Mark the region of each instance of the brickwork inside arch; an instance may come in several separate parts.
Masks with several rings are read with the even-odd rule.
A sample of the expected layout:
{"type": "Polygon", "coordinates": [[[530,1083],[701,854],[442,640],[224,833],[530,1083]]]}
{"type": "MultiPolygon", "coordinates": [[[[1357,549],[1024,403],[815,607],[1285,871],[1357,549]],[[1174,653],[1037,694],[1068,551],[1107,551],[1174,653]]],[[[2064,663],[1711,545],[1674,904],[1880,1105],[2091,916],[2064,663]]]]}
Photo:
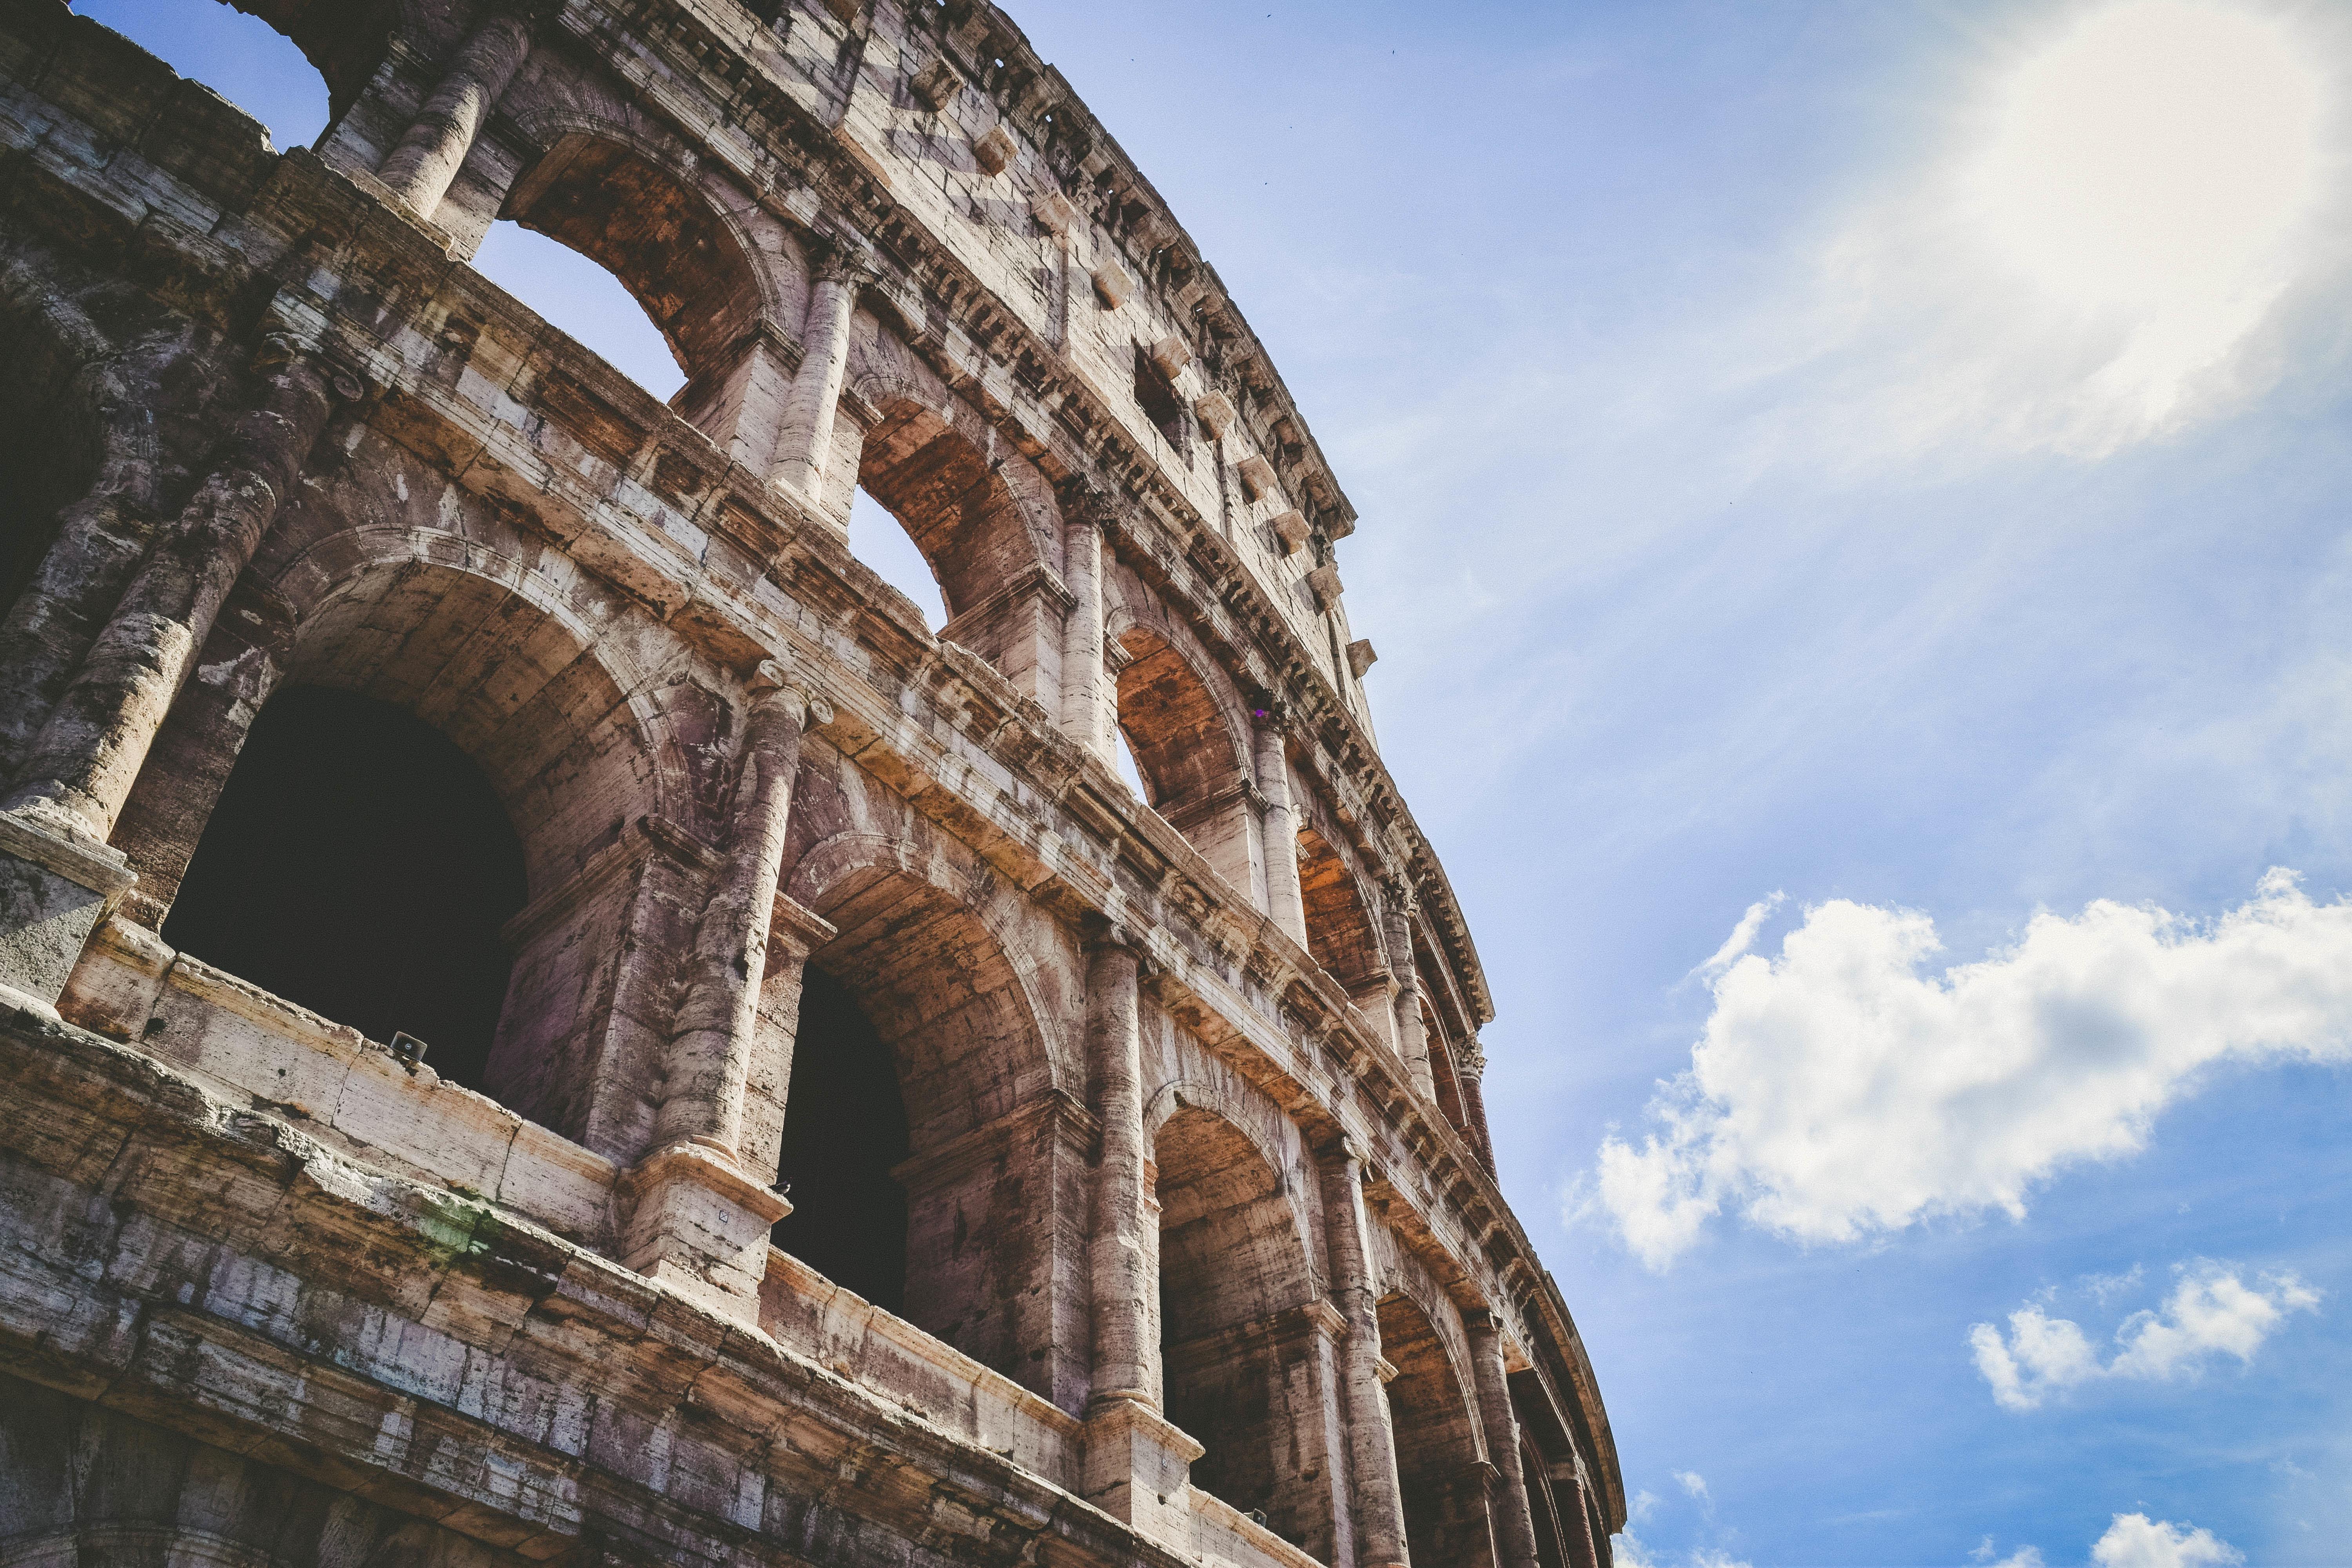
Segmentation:
{"type": "Polygon", "coordinates": [[[1381,764],[1337,563],[1357,515],[1250,326],[1150,184],[1004,14],[981,0],[239,0],[320,68],[333,116],[315,149],[282,153],[238,110],[56,0],[0,0],[0,1555],[28,1562],[1421,1564],[1604,1564],[1626,1506],[1605,1410],[1566,1303],[1498,1192],[1482,1110],[1486,981],[1445,874],[1381,764]],[[371,856],[197,849],[219,804],[284,787],[275,733],[363,752],[331,725],[254,727],[274,702],[422,739],[399,811],[370,806],[371,856]],[[501,217],[538,229],[602,265],[646,308],[688,379],[662,403],[477,274],[469,258],[501,217]],[[332,964],[280,938],[269,990],[184,937],[244,888],[333,916],[332,964]],[[847,550],[857,489],[896,516],[940,580],[949,619],[937,631],[847,550]],[[461,1085],[406,1026],[461,964],[506,990],[461,1085]],[[437,909],[406,873],[482,831],[520,887],[437,909]],[[306,1007],[364,993],[366,1019],[306,1007]]]}

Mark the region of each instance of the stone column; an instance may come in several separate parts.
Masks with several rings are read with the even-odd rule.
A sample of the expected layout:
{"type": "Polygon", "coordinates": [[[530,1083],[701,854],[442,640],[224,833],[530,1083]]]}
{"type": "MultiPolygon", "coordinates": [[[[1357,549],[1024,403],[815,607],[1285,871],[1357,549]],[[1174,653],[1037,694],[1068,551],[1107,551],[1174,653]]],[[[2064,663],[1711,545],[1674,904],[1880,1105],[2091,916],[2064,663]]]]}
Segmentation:
{"type": "Polygon", "coordinates": [[[1319,1158],[1332,1296],[1347,1326],[1339,1344],[1342,1401],[1347,1426],[1346,1457],[1353,1502],[1354,1534],[1360,1568],[1400,1568],[1409,1561],[1391,1411],[1384,1391],[1375,1285],[1371,1276],[1369,1226],[1361,1193],[1362,1149],[1350,1139],[1319,1158]]]}
{"type": "Polygon", "coordinates": [[[1256,713],[1255,765],[1258,790],[1264,800],[1263,835],[1265,845],[1269,917],[1303,949],[1308,944],[1297,858],[1297,825],[1289,788],[1285,737],[1287,725],[1287,709],[1277,701],[1256,713]]]}
{"type": "Polygon", "coordinates": [[[1501,1478],[1491,1501],[1499,1568],[1537,1568],[1538,1561],[1531,1509],[1519,1450],[1517,1424],[1511,1406],[1499,1325],[1492,1311],[1475,1310],[1464,1314],[1469,1335],[1480,1415],[1489,1458],[1501,1478]]]}
{"type": "Polygon", "coordinates": [[[531,44],[528,20],[501,6],[478,26],[459,48],[446,75],[380,168],[379,176],[386,187],[419,216],[430,219],[455,179],[495,104],[526,58],[531,44]]]}
{"type": "Polygon", "coordinates": [[[802,733],[814,703],[780,664],[766,660],[754,672],[719,885],[700,920],[688,962],[686,986],[665,1059],[664,1089],[650,1143],[656,1149],[682,1142],[696,1142],[734,1157],[740,1151],[744,1095],[802,733]]]}
{"type": "Polygon", "coordinates": [[[1469,1121],[1474,1146],[1491,1176],[1498,1176],[1483,1096],[1483,1075],[1486,1065],[1481,1041],[1474,1035],[1464,1051],[1457,1054],[1456,1065],[1465,1116],[1469,1121]]]}
{"type": "Polygon", "coordinates": [[[1435,1084],[1422,1006],[1421,988],[1410,923],[1418,903],[1410,885],[1400,877],[1388,882],[1382,920],[1390,967],[1399,987],[1393,1000],[1397,1047],[1419,1092],[1433,1104],[1435,1098],[1435,1084]]]}
{"type": "Polygon", "coordinates": [[[1092,1306],[1093,1372],[1090,1409],[1124,1399],[1157,1409],[1160,1402],[1151,1376],[1150,1311],[1155,1286],[1145,1237],[1145,1148],[1139,1062],[1139,986],[1142,959],[1126,933],[1115,928],[1089,944],[1087,971],[1086,1035],[1102,1131],[1087,1258],[1092,1306]]]}
{"type": "Polygon", "coordinates": [[[818,264],[804,326],[802,361],[787,396],[769,482],[814,502],[822,499],[824,471],[845,378],[852,319],[861,287],[873,276],[862,255],[839,247],[827,253],[818,264]]]}
{"type": "Polygon", "coordinates": [[[1183,1498],[1191,1464],[1203,1449],[1160,1414],[1156,1363],[1157,1228],[1145,1184],[1148,1153],[1142,1125],[1139,994],[1145,963],[1126,932],[1114,926],[1087,945],[1086,1035],[1101,1127],[1087,1258],[1090,1291],[1091,1386],[1083,1440],[1085,1497],[1106,1512],[1167,1543],[1186,1542],[1192,1521],[1183,1498]]]}
{"type": "Polygon", "coordinates": [[[1101,582],[1104,549],[1100,498],[1088,493],[1071,493],[1064,500],[1064,582],[1074,601],[1064,620],[1060,725],[1065,734],[1108,764],[1112,760],[1111,731],[1115,721],[1116,690],[1108,675],[1105,656],[1105,606],[1101,582]]]}
{"type": "Polygon", "coordinates": [[[321,366],[289,338],[273,333],[257,361],[268,387],[260,405],[237,421],[225,462],[210,475],[131,579],[117,607],[39,730],[0,814],[0,991],[40,1012],[52,1006],[89,931],[131,884],[122,856],[105,842],[162,724],[232,584],[248,563],[326,423],[335,395],[359,396],[359,384],[321,366]]]}
{"type": "Polygon", "coordinates": [[[814,704],[772,660],[756,669],[728,826],[727,852],[688,958],[686,988],[665,1058],[663,1094],[648,1152],[622,1179],[624,1261],[723,1312],[755,1321],[770,1226],[791,1211],[789,1204],[744,1168],[740,1156],[746,1092],[758,1040],[758,1010],[802,731],[814,704]]]}

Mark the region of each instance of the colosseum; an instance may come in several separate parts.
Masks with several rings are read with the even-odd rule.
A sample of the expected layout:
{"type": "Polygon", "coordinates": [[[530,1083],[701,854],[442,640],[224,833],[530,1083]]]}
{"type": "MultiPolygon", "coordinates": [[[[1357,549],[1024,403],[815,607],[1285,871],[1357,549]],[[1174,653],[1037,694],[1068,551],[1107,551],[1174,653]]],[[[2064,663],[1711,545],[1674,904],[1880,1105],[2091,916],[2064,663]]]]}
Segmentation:
{"type": "Polygon", "coordinates": [[[1627,1507],[1604,1406],[1564,1299],[1499,1193],[1481,1097],[1487,983],[1446,876],[1381,763],[1335,554],[1358,519],[1252,328],[1152,186],[1007,16],[982,0],[237,0],[316,66],[331,115],[314,147],[278,152],[256,120],[58,0],[0,0],[0,1563],[26,1564],[1192,1564],[1601,1568],[1627,1507]],[[666,403],[618,374],[469,264],[500,219],[582,252],[643,304],[686,377],[666,403]],[[938,627],[847,548],[858,494],[895,516],[939,580],[938,627]]]}

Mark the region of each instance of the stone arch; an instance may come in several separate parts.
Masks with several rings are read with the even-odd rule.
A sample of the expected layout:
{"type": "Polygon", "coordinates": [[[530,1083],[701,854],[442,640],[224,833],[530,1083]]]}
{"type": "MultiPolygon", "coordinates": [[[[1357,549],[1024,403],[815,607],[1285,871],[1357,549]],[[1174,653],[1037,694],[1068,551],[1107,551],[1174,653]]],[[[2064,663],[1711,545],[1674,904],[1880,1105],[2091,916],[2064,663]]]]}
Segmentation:
{"type": "MultiPolygon", "coordinates": [[[[981,863],[959,864],[934,836],[895,836],[849,828],[814,844],[790,869],[784,894],[834,928],[805,960],[848,991],[896,1062],[910,1153],[892,1173],[905,1193],[908,1264],[903,1314],[908,1321],[1067,1408],[1082,1406],[1087,1379],[1082,1331],[1073,1333],[1075,1263],[1063,1256],[1083,1229],[1086,1137],[1037,973],[1038,953],[1006,921],[1010,894],[981,863]]],[[[795,1005],[762,1003],[780,1024],[797,1008],[798,964],[772,963],[770,986],[795,987],[795,1005]]]]}
{"type": "Polygon", "coordinates": [[[1391,974],[1372,908],[1352,865],[1316,824],[1301,826],[1297,837],[1298,865],[1309,952],[1319,964],[1381,1022],[1381,1037],[1391,1038],[1391,1027],[1382,1011],[1387,1008],[1391,974]]]}
{"type": "Polygon", "coordinates": [[[544,151],[520,172],[507,191],[499,216],[550,237],[595,262],[620,281],[653,321],[689,383],[680,399],[693,402],[697,387],[726,380],[761,325],[784,321],[783,300],[773,271],[754,260],[763,249],[732,205],[716,198],[702,175],[646,138],[586,116],[551,111],[525,116],[524,129],[544,151]]]}
{"type": "Polygon", "coordinates": [[[1416,1562],[1473,1565],[1495,1561],[1487,1513],[1482,1437],[1467,1367],[1438,1325],[1447,1320],[1442,1295],[1431,1301],[1430,1292],[1395,1288],[1377,1304],[1382,1357],[1397,1369],[1387,1387],[1410,1557],[1416,1562]]]}
{"type": "Polygon", "coordinates": [[[1262,1510],[1270,1530],[1328,1561],[1335,1537],[1329,1454],[1322,1415],[1333,1374],[1328,1307],[1318,1289],[1289,1172],[1240,1121],[1189,1099],[1182,1086],[1171,1086],[1148,1116],[1159,1218],[1159,1334],[1163,1408],[1170,1419],[1202,1444],[1204,1453],[1191,1466],[1192,1483],[1243,1511],[1262,1510]]]}
{"type": "Polygon", "coordinates": [[[1147,604],[1144,616],[1122,603],[1107,617],[1106,635],[1118,654],[1117,717],[1153,809],[1185,837],[1234,888],[1262,907],[1264,896],[1263,856],[1255,838],[1249,791],[1253,779],[1248,736],[1236,702],[1225,700],[1223,687],[1204,667],[1189,642],[1147,604]]]}
{"type": "MultiPolygon", "coordinates": [[[[685,791],[667,719],[624,645],[541,574],[478,542],[437,531],[378,524],[335,528],[340,518],[314,514],[286,519],[289,539],[266,581],[291,624],[280,649],[284,681],[341,689],[394,703],[440,731],[476,763],[504,808],[522,848],[530,900],[503,931],[513,963],[483,1086],[520,1113],[609,1156],[628,1156],[643,1109],[631,1083],[657,1059],[658,1012],[631,988],[665,982],[624,963],[627,941],[662,910],[690,908],[701,871],[639,825],[664,820],[685,791]],[[323,522],[335,531],[306,536],[305,522],[323,522]]],[[[203,826],[200,818],[179,828],[187,850],[203,826]]],[[[243,737],[242,724],[226,731],[231,748],[243,737]]]]}
{"type": "Polygon", "coordinates": [[[316,539],[273,574],[295,624],[285,679],[379,696],[425,718],[477,759],[509,808],[524,840],[534,900],[556,890],[636,816],[685,816],[689,785],[668,717],[654,700],[654,679],[578,605],[520,561],[457,535],[390,526],[362,526],[316,539]]]}

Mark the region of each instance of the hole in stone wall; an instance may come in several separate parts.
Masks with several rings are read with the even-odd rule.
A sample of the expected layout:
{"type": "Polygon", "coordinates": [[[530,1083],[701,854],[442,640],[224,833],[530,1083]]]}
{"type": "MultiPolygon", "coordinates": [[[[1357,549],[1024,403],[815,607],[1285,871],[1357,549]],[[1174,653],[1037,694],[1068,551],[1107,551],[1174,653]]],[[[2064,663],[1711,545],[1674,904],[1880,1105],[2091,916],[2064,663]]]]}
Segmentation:
{"type": "Polygon", "coordinates": [[[774,1244],[848,1290],[897,1315],[905,1311],[908,1215],[905,1194],[890,1172],[909,1155],[908,1128],[891,1052],[845,985],[812,964],[804,970],[778,1173],[795,1208],[772,1231],[774,1244]]]}
{"type": "Polygon", "coordinates": [[[1168,382],[1160,375],[1144,349],[1139,344],[1134,349],[1134,396],[1148,419],[1181,455],[1184,449],[1184,422],[1187,417],[1181,401],[1168,382]]]}
{"type": "Polygon", "coordinates": [[[674,397],[688,379],[650,315],[617,277],[583,254],[509,218],[494,222],[472,261],[476,268],[637,384],[665,401],[674,397]]]}
{"type": "Polygon", "coordinates": [[[329,84],[298,45],[260,19],[231,9],[226,4],[158,4],[156,0],[76,0],[73,10],[131,39],[187,79],[203,83],[268,127],[273,144],[281,150],[314,144],[330,121],[329,84]]]}
{"type": "Polygon", "coordinates": [[[480,1088],[512,965],[499,931],[526,901],[522,848],[495,793],[469,757],[432,726],[389,702],[317,687],[289,687],[271,696],[257,718],[200,841],[162,934],[173,946],[381,1042],[404,1030],[428,1043],[427,1065],[467,1087],[480,1088]]]}
{"type": "Polygon", "coordinates": [[[40,563],[58,532],[61,511],[82,491],[89,479],[89,466],[69,445],[61,445],[53,421],[41,417],[41,410],[21,406],[23,400],[12,396],[0,405],[6,417],[0,421],[0,616],[5,616],[31,584],[40,563]]]}
{"type": "Polygon", "coordinates": [[[1415,1303],[1402,1296],[1390,1296],[1377,1306],[1382,1354],[1399,1372],[1383,1388],[1392,1418],[1401,1497],[1408,1537],[1409,1555],[1413,1562],[1444,1563],[1470,1561],[1486,1543],[1486,1494],[1477,1471],[1478,1448],[1467,1399],[1436,1331],[1415,1303]]]}
{"type": "Polygon", "coordinates": [[[892,586],[908,597],[921,612],[927,628],[935,633],[946,623],[947,616],[940,583],[929,563],[898,520],[859,486],[854,492],[849,527],[849,543],[852,553],[892,586]]]}

